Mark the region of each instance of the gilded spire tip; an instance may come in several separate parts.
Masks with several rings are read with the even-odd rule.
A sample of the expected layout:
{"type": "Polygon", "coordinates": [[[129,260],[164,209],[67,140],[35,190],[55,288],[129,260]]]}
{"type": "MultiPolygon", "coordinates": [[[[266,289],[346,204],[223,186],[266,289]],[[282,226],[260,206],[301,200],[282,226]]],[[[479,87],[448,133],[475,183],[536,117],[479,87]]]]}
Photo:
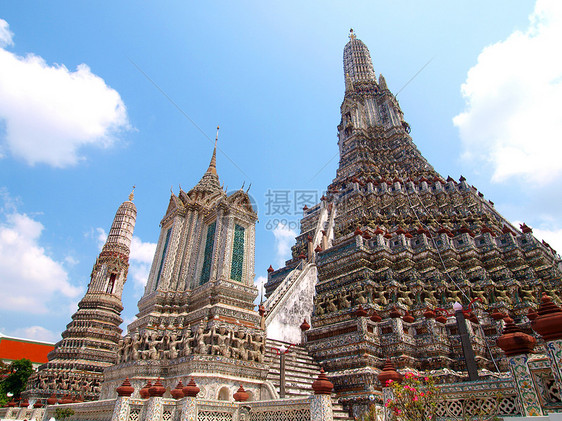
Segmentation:
{"type": "Polygon", "coordinates": [[[349,37],[351,41],[352,40],[356,39],[356,34],[355,36],[353,28],[350,29],[350,33],[349,37]]]}
{"type": "Polygon", "coordinates": [[[215,150],[217,146],[219,131],[219,127],[220,129],[219,125],[217,125],[217,129],[215,141],[215,150]]]}
{"type": "Polygon", "coordinates": [[[217,144],[218,140],[219,126],[217,126],[217,131],[215,141],[214,148],[210,164],[208,169],[207,172],[210,172],[214,174],[217,174],[216,167],[216,156],[217,144]]]}
{"type": "Polygon", "coordinates": [[[131,192],[128,197],[128,200],[132,202],[134,199],[134,191],[136,187],[134,184],[131,192]]]}

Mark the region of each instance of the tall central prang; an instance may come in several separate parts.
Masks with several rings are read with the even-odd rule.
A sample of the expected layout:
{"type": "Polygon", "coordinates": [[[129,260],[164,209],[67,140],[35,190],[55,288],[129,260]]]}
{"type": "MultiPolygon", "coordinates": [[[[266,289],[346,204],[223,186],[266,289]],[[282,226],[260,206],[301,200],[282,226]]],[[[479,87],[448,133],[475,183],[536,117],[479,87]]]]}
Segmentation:
{"type": "Polygon", "coordinates": [[[507,314],[528,328],[528,312],[537,308],[543,291],[560,303],[561,280],[560,259],[548,245],[537,240],[527,225],[516,227],[500,215],[489,201],[461,176],[458,181],[440,176],[420,153],[410,137],[410,128],[397,101],[381,74],[377,80],[368,48],[352,32],[344,50],[345,91],[338,128],[339,168],[320,203],[304,210],[300,233],[284,268],[270,269],[266,290],[269,299],[265,302],[268,336],[293,342],[299,340],[301,322],[308,351],[327,372],[341,401],[352,407],[368,404],[370,395],[379,393],[381,387],[377,375],[388,357],[398,369],[432,371],[442,381],[464,381],[468,376],[462,346],[452,307],[455,302],[465,307],[468,333],[480,377],[508,375],[506,359],[496,343],[507,314]],[[311,295],[294,293],[309,290],[311,295]]]}

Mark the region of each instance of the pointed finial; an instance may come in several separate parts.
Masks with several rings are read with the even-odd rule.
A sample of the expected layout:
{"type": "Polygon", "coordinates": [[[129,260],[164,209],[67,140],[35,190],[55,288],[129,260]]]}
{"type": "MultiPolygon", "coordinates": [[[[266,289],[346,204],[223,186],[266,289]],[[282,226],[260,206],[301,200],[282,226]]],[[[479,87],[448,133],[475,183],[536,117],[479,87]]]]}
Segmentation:
{"type": "Polygon", "coordinates": [[[381,73],[379,76],[379,85],[382,91],[388,89],[385,78],[384,77],[381,73]]]}
{"type": "Polygon", "coordinates": [[[134,199],[134,191],[136,187],[134,184],[131,192],[129,195],[128,199],[129,201],[133,201],[134,199]]]}
{"type": "Polygon", "coordinates": [[[216,175],[217,174],[216,167],[216,153],[218,140],[219,126],[217,126],[217,131],[216,135],[214,148],[213,153],[209,167],[207,171],[216,175]]]}
{"type": "Polygon", "coordinates": [[[350,33],[349,37],[351,41],[352,40],[356,39],[356,34],[355,36],[354,32],[352,28],[350,29],[350,33]]]}
{"type": "Polygon", "coordinates": [[[246,193],[248,193],[252,185],[252,183],[250,183],[247,190],[246,189],[246,193]]]}

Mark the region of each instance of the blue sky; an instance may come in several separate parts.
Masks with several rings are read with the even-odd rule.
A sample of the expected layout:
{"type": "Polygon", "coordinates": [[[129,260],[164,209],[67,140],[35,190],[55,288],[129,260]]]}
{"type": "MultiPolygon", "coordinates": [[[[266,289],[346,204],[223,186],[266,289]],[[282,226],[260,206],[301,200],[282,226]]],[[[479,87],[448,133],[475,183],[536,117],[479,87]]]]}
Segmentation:
{"type": "Polygon", "coordinates": [[[250,184],[258,209],[256,280],[263,279],[270,264],[278,268],[289,250],[300,213],[295,211],[294,192],[321,193],[334,177],[338,162],[336,131],[344,88],[342,53],[351,27],[369,47],[377,75],[381,72],[398,98],[418,148],[443,176],[466,176],[510,221],[525,221],[542,238],[561,250],[561,190],[555,181],[560,174],[562,75],[562,60],[556,52],[562,40],[562,11],[556,1],[502,1],[491,2],[409,1],[383,2],[215,2],[199,5],[194,2],[49,2],[5,1],[0,11],[0,248],[0,333],[49,340],[57,340],[87,286],[91,269],[116,210],[135,184],[138,213],[129,278],[124,290],[124,320],[132,320],[159,233],[159,223],[167,207],[170,191],[193,186],[205,171],[211,154],[216,125],[220,124],[218,167],[220,179],[231,191],[250,184]],[[290,214],[278,215],[267,201],[267,194],[289,195],[290,214]]]}

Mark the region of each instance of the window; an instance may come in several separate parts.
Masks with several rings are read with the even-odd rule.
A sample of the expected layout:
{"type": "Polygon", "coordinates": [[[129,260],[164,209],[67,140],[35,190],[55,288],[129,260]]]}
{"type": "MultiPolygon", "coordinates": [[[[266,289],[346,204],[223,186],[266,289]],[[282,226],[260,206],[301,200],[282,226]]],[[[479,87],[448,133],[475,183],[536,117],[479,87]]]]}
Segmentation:
{"type": "Polygon", "coordinates": [[[109,294],[113,293],[114,287],[115,286],[116,274],[114,273],[112,273],[109,278],[106,290],[106,293],[110,293],[109,294]]]}
{"type": "Polygon", "coordinates": [[[230,398],[230,393],[228,387],[225,386],[220,389],[218,395],[218,400],[224,401],[228,401],[230,398]]]}
{"type": "Polygon", "coordinates": [[[200,285],[201,285],[209,281],[210,277],[212,258],[214,245],[214,241],[216,226],[216,221],[215,221],[209,225],[207,229],[207,234],[205,247],[204,252],[204,257],[203,266],[200,279],[200,285]]]}
{"type": "Polygon", "coordinates": [[[155,291],[157,287],[158,286],[162,271],[166,256],[171,232],[171,228],[170,227],[167,231],[161,259],[159,267],[155,284],[154,289],[155,291]]]}
{"type": "Polygon", "coordinates": [[[244,250],[245,228],[237,224],[235,226],[232,256],[231,271],[230,278],[236,281],[241,282],[242,278],[244,255],[244,250]]]}

